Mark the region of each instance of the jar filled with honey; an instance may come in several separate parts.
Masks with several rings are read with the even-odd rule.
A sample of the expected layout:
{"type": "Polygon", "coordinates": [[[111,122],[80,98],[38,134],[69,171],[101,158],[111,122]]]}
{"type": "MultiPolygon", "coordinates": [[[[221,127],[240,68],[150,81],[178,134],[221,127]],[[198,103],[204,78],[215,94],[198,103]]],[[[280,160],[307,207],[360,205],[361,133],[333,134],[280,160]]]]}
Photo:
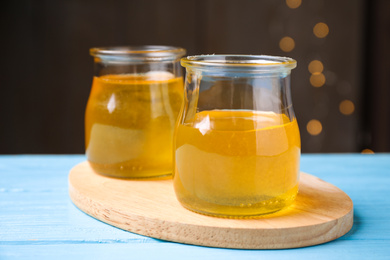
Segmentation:
{"type": "Polygon", "coordinates": [[[182,104],[183,96],[183,88],[182,69],[180,65],[180,58],[185,54],[185,50],[181,48],[165,46],[141,46],[134,47],[92,48],[89,53],[94,57],[95,74],[85,113],[85,138],[87,158],[92,168],[98,173],[112,177],[127,178],[142,178],[168,175],[172,173],[172,143],[174,127],[182,104]]]}
{"type": "Polygon", "coordinates": [[[296,118],[293,110],[290,91],[290,74],[292,69],[296,67],[296,61],[290,58],[268,56],[244,55],[202,55],[183,58],[180,63],[186,68],[184,103],[175,131],[174,144],[174,186],[177,198],[184,207],[198,213],[223,217],[250,217],[275,212],[287,207],[293,203],[298,191],[300,152],[300,136],[296,118]]]}

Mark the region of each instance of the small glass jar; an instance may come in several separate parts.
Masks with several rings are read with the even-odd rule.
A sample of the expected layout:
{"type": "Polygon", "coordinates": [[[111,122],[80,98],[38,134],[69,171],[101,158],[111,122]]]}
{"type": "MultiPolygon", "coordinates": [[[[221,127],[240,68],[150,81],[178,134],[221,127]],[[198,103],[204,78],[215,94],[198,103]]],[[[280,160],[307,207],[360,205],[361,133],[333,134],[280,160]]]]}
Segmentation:
{"type": "Polygon", "coordinates": [[[89,163],[96,172],[107,176],[125,178],[137,178],[152,177],[168,175],[172,173],[172,144],[174,126],[182,104],[183,94],[183,83],[180,59],[185,53],[185,49],[166,46],[140,46],[132,47],[93,48],[89,52],[94,58],[95,73],[85,115],[85,131],[86,153],[89,163]]]}
{"type": "Polygon", "coordinates": [[[183,206],[193,211],[204,214],[223,217],[250,217],[275,212],[292,204],[298,191],[300,152],[300,136],[296,118],[293,110],[290,92],[290,72],[296,65],[296,61],[290,58],[247,55],[202,55],[183,58],[180,62],[186,69],[184,105],[178,120],[178,125],[175,131],[174,149],[175,155],[174,187],[178,199],[183,206]]]}

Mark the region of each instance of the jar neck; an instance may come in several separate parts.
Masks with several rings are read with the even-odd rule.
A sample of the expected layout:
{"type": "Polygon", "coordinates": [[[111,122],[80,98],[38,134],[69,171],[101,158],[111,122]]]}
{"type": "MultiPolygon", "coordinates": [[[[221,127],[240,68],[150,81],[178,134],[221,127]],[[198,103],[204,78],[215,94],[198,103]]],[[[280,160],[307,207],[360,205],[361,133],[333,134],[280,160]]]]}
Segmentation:
{"type": "Polygon", "coordinates": [[[278,57],[266,58],[275,60],[277,61],[267,61],[260,62],[265,56],[255,56],[260,59],[254,61],[253,56],[247,57],[227,56],[218,57],[211,55],[207,56],[183,58],[180,63],[186,68],[185,93],[185,101],[182,122],[192,121],[198,112],[215,110],[250,111],[272,113],[286,116],[292,121],[295,117],[292,105],[290,86],[290,77],[291,69],[296,66],[296,62],[288,58],[281,58],[280,63],[278,57]]]}
{"type": "Polygon", "coordinates": [[[200,73],[208,75],[233,76],[250,77],[267,75],[289,74],[292,69],[296,67],[296,61],[290,58],[273,56],[259,55],[201,55],[197,56],[190,56],[182,59],[181,63],[189,72],[196,73],[200,73]]]}
{"type": "Polygon", "coordinates": [[[90,54],[101,62],[110,63],[134,63],[157,62],[162,62],[167,61],[172,62],[177,60],[181,58],[186,52],[186,50],[182,48],[170,46],[150,45],[143,46],[129,46],[115,47],[93,48],[90,49],[90,54]]]}
{"type": "Polygon", "coordinates": [[[114,74],[146,74],[152,72],[160,72],[171,73],[176,77],[180,77],[182,74],[182,70],[179,62],[181,57],[185,54],[185,50],[181,48],[166,46],[130,46],[128,47],[93,48],[89,51],[94,58],[94,76],[100,76],[114,74]]]}
{"type": "Polygon", "coordinates": [[[136,63],[125,63],[117,64],[102,62],[94,62],[94,76],[98,77],[101,76],[107,75],[130,74],[142,75],[144,74],[156,72],[164,72],[173,74],[174,77],[182,77],[182,69],[179,60],[175,61],[167,62],[158,62],[136,63]]]}

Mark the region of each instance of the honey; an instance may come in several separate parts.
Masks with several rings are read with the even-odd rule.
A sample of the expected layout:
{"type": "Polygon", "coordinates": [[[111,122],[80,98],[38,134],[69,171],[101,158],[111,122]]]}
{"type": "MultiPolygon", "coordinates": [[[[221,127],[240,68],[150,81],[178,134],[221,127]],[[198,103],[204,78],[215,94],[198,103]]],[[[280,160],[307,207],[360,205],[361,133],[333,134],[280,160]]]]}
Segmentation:
{"type": "Polygon", "coordinates": [[[292,204],[298,192],[300,145],[299,129],[295,117],[291,120],[286,115],[270,112],[243,110],[213,110],[199,112],[194,117],[178,125],[176,135],[174,185],[177,197],[184,207],[199,213],[217,216],[254,216],[277,211],[292,204]]]}
{"type": "Polygon", "coordinates": [[[172,173],[172,142],[174,126],[182,103],[183,95],[183,81],[181,77],[176,77],[172,74],[167,72],[151,72],[144,74],[126,74],[106,75],[98,77],[94,77],[92,87],[85,114],[86,153],[91,166],[99,173],[115,177],[131,178],[148,177],[167,175],[172,173]]]}

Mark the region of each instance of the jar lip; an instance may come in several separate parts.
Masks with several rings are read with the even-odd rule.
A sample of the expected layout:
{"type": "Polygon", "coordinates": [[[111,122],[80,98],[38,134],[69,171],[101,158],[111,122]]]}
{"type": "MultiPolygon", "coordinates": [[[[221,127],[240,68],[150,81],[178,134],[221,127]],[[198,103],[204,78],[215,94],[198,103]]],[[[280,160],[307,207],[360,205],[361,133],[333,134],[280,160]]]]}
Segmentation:
{"type": "Polygon", "coordinates": [[[188,56],[181,59],[181,64],[183,67],[204,70],[212,69],[216,68],[220,69],[231,70],[246,71],[244,70],[255,71],[267,71],[290,70],[295,68],[297,63],[294,59],[287,57],[265,55],[261,55],[221,54],[212,54],[210,55],[202,55],[188,56]]]}
{"type": "Polygon", "coordinates": [[[154,61],[175,60],[180,58],[187,53],[184,48],[171,46],[157,45],[140,45],[138,46],[124,46],[102,47],[96,47],[90,49],[90,55],[99,58],[103,60],[114,61],[154,61]]]}

